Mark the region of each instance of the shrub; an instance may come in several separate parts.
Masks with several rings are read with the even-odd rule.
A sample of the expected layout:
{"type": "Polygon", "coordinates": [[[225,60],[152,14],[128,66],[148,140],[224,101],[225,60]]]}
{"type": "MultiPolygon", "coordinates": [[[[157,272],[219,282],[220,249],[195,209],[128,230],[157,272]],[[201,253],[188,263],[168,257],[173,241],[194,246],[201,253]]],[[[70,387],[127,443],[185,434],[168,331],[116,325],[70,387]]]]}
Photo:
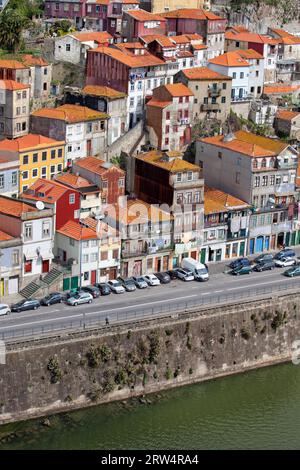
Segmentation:
{"type": "Polygon", "coordinates": [[[50,380],[52,384],[59,382],[62,376],[62,374],[61,370],[59,366],[58,359],[54,357],[51,357],[49,360],[47,367],[47,368],[50,373],[50,380]]]}

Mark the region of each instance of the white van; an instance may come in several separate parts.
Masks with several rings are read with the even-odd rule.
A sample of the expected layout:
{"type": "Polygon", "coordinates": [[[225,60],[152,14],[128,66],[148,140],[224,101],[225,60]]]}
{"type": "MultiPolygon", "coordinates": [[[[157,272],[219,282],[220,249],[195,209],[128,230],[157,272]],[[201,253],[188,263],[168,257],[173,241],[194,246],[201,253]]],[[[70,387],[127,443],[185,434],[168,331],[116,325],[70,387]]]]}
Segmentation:
{"type": "Polygon", "coordinates": [[[203,264],[190,257],[183,258],[183,259],[181,263],[182,268],[189,269],[193,274],[196,280],[205,281],[209,280],[209,275],[207,267],[203,264]]]}
{"type": "Polygon", "coordinates": [[[0,304],[0,316],[5,315],[7,315],[11,313],[9,306],[6,304],[0,304]]]}

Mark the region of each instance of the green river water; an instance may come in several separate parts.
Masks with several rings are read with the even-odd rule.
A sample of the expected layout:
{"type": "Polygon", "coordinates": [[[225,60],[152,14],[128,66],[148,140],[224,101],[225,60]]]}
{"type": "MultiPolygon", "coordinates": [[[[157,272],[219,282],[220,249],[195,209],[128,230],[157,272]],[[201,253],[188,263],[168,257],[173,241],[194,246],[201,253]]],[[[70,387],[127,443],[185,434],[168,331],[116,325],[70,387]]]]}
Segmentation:
{"type": "Polygon", "coordinates": [[[43,419],[8,425],[0,427],[0,437],[12,432],[9,442],[0,444],[0,449],[182,449],[300,449],[300,365],[285,364],[249,372],[245,374],[215,380],[181,388],[148,397],[151,404],[141,404],[137,399],[126,402],[106,404],[66,414],[50,416],[51,428],[42,425],[43,419]]]}

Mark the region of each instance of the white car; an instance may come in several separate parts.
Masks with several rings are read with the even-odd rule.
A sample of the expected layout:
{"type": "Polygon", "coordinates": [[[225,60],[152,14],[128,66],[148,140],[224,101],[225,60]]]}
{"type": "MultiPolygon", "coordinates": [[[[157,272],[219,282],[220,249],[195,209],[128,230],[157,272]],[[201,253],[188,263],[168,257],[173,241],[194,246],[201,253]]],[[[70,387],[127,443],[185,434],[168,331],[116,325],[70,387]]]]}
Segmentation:
{"type": "Polygon", "coordinates": [[[148,285],[153,286],[160,285],[160,281],[154,274],[151,274],[143,276],[144,280],[146,281],[148,285]]]}
{"type": "Polygon", "coordinates": [[[289,257],[285,257],[280,259],[275,259],[275,265],[279,267],[286,267],[295,265],[297,262],[298,261],[294,258],[289,257]]]}
{"type": "Polygon", "coordinates": [[[123,287],[119,281],[115,280],[110,280],[112,281],[108,281],[108,283],[107,283],[112,291],[117,294],[120,294],[125,292],[125,288],[123,287]]]}
{"type": "Polygon", "coordinates": [[[5,304],[0,304],[0,316],[5,315],[7,315],[11,313],[11,311],[9,305],[5,304]]]}

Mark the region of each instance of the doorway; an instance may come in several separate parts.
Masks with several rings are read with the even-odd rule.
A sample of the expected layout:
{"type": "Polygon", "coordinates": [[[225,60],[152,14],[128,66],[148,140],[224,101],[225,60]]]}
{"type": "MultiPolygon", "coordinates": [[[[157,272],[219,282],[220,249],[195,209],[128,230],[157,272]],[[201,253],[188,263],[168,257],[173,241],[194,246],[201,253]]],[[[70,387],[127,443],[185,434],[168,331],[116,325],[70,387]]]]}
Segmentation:
{"type": "Polygon", "coordinates": [[[42,273],[48,273],[49,271],[49,260],[43,260],[42,263],[42,273]]]}

